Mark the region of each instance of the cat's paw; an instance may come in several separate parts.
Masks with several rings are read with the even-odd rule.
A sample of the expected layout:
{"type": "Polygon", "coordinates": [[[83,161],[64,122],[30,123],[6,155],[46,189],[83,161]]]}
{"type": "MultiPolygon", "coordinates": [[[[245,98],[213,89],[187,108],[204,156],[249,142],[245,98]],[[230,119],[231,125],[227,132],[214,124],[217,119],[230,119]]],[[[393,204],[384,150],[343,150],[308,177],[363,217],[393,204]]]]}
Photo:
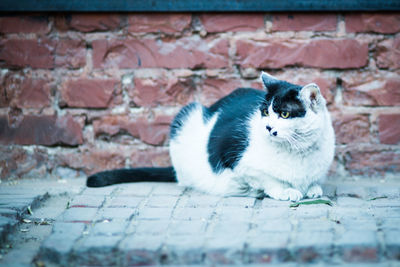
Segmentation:
{"type": "Polygon", "coordinates": [[[323,191],[320,185],[314,184],[316,185],[311,186],[308,191],[306,195],[309,198],[317,198],[322,196],[323,192],[323,191]]]}
{"type": "Polygon", "coordinates": [[[299,190],[291,188],[287,188],[285,189],[275,190],[271,190],[269,194],[268,195],[273,198],[279,200],[284,200],[297,201],[303,198],[303,195],[299,190]]]}

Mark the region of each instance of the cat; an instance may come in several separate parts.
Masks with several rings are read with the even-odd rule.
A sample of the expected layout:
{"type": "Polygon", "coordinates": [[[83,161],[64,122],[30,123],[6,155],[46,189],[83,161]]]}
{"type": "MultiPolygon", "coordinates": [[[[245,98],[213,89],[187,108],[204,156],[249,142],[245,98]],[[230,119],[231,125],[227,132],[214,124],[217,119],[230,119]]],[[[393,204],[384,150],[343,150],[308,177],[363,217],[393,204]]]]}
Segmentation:
{"type": "Polygon", "coordinates": [[[260,78],[265,90],[258,90],[250,88],[239,88],[207,108],[199,103],[192,103],[182,108],[171,123],[169,151],[173,167],[159,168],[143,168],[123,169],[100,172],[89,177],[86,186],[93,187],[103,186],[117,183],[146,181],[175,182],[182,186],[191,188],[210,194],[225,196],[237,196],[268,197],[279,200],[297,201],[304,198],[319,198],[323,193],[320,184],[324,179],[333,160],[335,138],[331,118],[326,106],[326,102],[318,86],[313,83],[301,86],[280,80],[262,71],[260,78]]]}

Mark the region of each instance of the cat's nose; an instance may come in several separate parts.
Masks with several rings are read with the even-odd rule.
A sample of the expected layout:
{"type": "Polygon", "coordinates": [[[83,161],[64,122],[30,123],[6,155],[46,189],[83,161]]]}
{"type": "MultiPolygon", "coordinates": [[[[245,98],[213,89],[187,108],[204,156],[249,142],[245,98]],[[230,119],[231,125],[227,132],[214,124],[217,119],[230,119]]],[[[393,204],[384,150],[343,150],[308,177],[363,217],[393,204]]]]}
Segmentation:
{"type": "Polygon", "coordinates": [[[277,131],[272,131],[272,127],[271,127],[267,125],[266,128],[270,133],[271,135],[276,136],[277,136],[277,131]]]}
{"type": "Polygon", "coordinates": [[[266,126],[266,129],[270,132],[272,129],[270,126],[266,126]]]}

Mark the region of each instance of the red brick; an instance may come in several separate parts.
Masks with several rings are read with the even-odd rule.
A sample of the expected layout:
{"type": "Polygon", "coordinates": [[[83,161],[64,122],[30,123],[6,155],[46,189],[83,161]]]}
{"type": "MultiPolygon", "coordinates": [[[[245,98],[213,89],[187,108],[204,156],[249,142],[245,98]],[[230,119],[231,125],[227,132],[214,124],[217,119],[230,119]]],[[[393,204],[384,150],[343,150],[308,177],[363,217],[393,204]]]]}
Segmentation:
{"type": "Polygon", "coordinates": [[[386,144],[398,144],[400,141],[400,114],[383,114],[379,116],[378,120],[379,124],[379,138],[381,143],[386,144]]]}
{"type": "Polygon", "coordinates": [[[337,14],[322,14],[300,13],[296,13],[294,14],[274,14],[273,19],[272,30],[275,31],[335,31],[337,26],[337,14]]]}
{"type": "Polygon", "coordinates": [[[169,131],[169,127],[172,117],[168,116],[158,116],[153,120],[149,121],[149,120],[143,117],[133,118],[126,116],[107,116],[93,122],[93,127],[95,135],[98,136],[104,134],[114,136],[127,133],[136,138],[140,139],[144,142],[148,144],[155,145],[160,145],[164,144],[168,137],[169,131]]]}
{"type": "Polygon", "coordinates": [[[346,14],[345,18],[346,28],[346,32],[371,32],[388,34],[393,33],[400,32],[400,13],[365,13],[363,14],[357,13],[355,14],[346,14]]]}
{"type": "Polygon", "coordinates": [[[264,28],[264,15],[255,13],[253,14],[204,14],[199,16],[200,20],[203,25],[204,29],[208,32],[212,33],[221,32],[228,32],[251,31],[255,31],[259,29],[264,28]]]}
{"type": "Polygon", "coordinates": [[[55,48],[54,42],[47,40],[30,40],[9,39],[7,40],[0,41],[0,60],[4,61],[0,66],[5,67],[13,68],[20,67],[26,67],[39,68],[50,69],[54,67],[54,57],[53,53],[55,48]]]}
{"type": "Polygon", "coordinates": [[[157,79],[144,79],[136,78],[134,81],[134,89],[128,91],[129,95],[136,105],[141,106],[150,107],[154,107],[160,105],[178,105],[176,104],[184,105],[188,103],[193,100],[193,94],[195,91],[195,86],[191,78],[178,78],[174,77],[167,80],[161,78],[157,79]]]}
{"type": "Polygon", "coordinates": [[[118,82],[117,80],[94,79],[82,78],[83,79],[72,80],[68,80],[63,84],[61,94],[62,101],[60,102],[61,106],[75,107],[86,108],[107,108],[110,104],[112,100],[114,91],[117,86],[118,82]]]}
{"type": "Polygon", "coordinates": [[[17,76],[10,75],[4,83],[3,88],[5,91],[9,102],[6,104],[13,107],[24,108],[42,108],[47,107],[51,104],[50,97],[50,85],[49,81],[42,79],[34,79],[29,77],[17,76]]]}
{"type": "Polygon", "coordinates": [[[397,37],[393,39],[388,39],[381,42],[377,45],[375,54],[374,56],[376,59],[377,66],[380,68],[389,69],[399,69],[400,67],[400,36],[397,37]]]}
{"type": "Polygon", "coordinates": [[[86,66],[86,46],[84,40],[78,40],[67,39],[63,40],[58,40],[56,50],[55,63],[56,67],[64,67],[72,69],[80,68],[86,66]]]}
{"type": "MultiPolygon", "coordinates": [[[[35,148],[32,150],[26,150],[20,147],[7,145],[8,146],[0,146],[0,179],[13,179],[16,177],[20,177],[25,176],[31,172],[35,172],[37,174],[42,172],[44,176],[47,169],[50,164],[49,158],[46,150],[39,148],[35,148]]],[[[33,179],[33,176],[28,177],[33,179]]]]}
{"type": "Polygon", "coordinates": [[[129,23],[128,31],[131,32],[149,33],[151,32],[174,33],[179,33],[186,29],[190,27],[191,21],[191,14],[154,14],[136,14],[128,16],[128,25],[129,23]]]}
{"type": "Polygon", "coordinates": [[[16,16],[6,16],[0,17],[0,33],[33,33],[44,34],[49,33],[50,29],[47,16],[38,15],[30,16],[23,16],[20,15],[16,16]]]}
{"type": "Polygon", "coordinates": [[[340,144],[359,143],[366,143],[370,141],[370,125],[368,116],[364,115],[349,115],[337,114],[333,119],[333,124],[335,131],[336,139],[336,143],[340,144]]]}
{"type": "Polygon", "coordinates": [[[30,115],[26,115],[18,122],[12,123],[4,116],[0,116],[0,144],[11,145],[11,144],[30,145],[66,145],[75,146],[83,143],[82,130],[82,126],[77,122],[72,117],[68,115],[60,117],[44,115],[42,116],[30,115]]]}
{"type": "Polygon", "coordinates": [[[55,22],[56,28],[62,31],[73,30],[84,32],[105,31],[110,31],[118,29],[121,25],[121,16],[114,14],[74,14],[65,16],[59,15],[55,17],[55,22]]]}
{"type": "Polygon", "coordinates": [[[101,171],[113,169],[121,168],[125,167],[126,156],[122,148],[106,148],[108,149],[93,148],[84,148],[78,152],[72,153],[64,153],[56,155],[56,160],[57,164],[61,166],[84,171],[88,175],[101,171]]]}
{"type": "Polygon", "coordinates": [[[123,40],[97,40],[93,41],[93,64],[95,68],[110,68],[114,67],[123,68],[138,68],[142,67],[147,68],[157,67],[166,68],[223,68],[228,66],[228,48],[221,49],[219,42],[211,45],[211,41],[206,41],[195,37],[190,38],[174,39],[166,41],[149,39],[135,40],[137,39],[123,40]],[[218,46],[218,53],[212,53],[212,48],[218,46]]]}
{"type": "Polygon", "coordinates": [[[268,42],[237,41],[237,63],[243,67],[266,68],[281,68],[287,66],[299,66],[325,68],[335,68],[342,69],[363,67],[368,63],[368,48],[367,44],[360,44],[357,40],[349,39],[320,39],[307,41],[297,40],[284,40],[268,42]]]}
{"type": "Polygon", "coordinates": [[[344,155],[345,165],[346,170],[351,174],[362,175],[383,175],[387,172],[400,172],[400,155],[399,151],[381,150],[375,147],[371,147],[359,150],[353,147],[352,148],[348,148],[344,155]]]}
{"type": "Polygon", "coordinates": [[[355,74],[342,77],[343,81],[343,101],[346,105],[359,106],[395,106],[400,105],[400,76],[392,76],[388,77],[384,76],[378,76],[368,73],[355,73],[355,74]]]}
{"type": "Polygon", "coordinates": [[[167,148],[159,148],[155,149],[150,149],[134,151],[131,155],[130,158],[131,166],[134,167],[164,167],[171,166],[171,163],[168,150],[167,148]]]}
{"type": "Polygon", "coordinates": [[[222,97],[227,95],[236,89],[242,87],[242,83],[241,80],[233,79],[206,78],[203,83],[201,87],[202,91],[202,97],[204,98],[202,102],[203,103],[207,105],[211,105],[222,97]]]}

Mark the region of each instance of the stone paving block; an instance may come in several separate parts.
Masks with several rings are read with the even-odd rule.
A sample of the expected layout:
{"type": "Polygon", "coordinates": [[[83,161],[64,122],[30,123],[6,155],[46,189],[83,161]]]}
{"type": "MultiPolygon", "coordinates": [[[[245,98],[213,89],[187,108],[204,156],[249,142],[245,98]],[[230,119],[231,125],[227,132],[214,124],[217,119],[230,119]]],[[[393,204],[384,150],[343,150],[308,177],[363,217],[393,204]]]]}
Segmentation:
{"type": "Polygon", "coordinates": [[[359,208],[347,207],[341,207],[333,206],[329,211],[329,219],[335,220],[336,221],[340,221],[344,218],[351,219],[364,219],[366,220],[374,218],[368,209],[359,208]]]}
{"type": "Polygon", "coordinates": [[[57,218],[57,221],[72,222],[89,222],[93,221],[95,217],[98,210],[97,208],[80,208],[76,207],[74,208],[70,208],[68,209],[62,214],[57,218]]]}
{"type": "Polygon", "coordinates": [[[119,185],[116,191],[116,196],[139,196],[143,197],[147,196],[152,192],[155,185],[155,183],[126,183],[128,184],[119,185]]]}
{"type": "Polygon", "coordinates": [[[164,220],[169,219],[171,218],[172,210],[171,208],[157,208],[145,207],[139,210],[136,218],[140,220],[164,220]]]}
{"type": "Polygon", "coordinates": [[[17,211],[10,208],[0,208],[0,216],[2,216],[12,218],[16,218],[18,217],[18,213],[17,211]]]}
{"type": "Polygon", "coordinates": [[[227,206],[223,207],[220,207],[216,212],[216,218],[220,220],[235,221],[249,221],[252,215],[253,211],[251,208],[242,208],[227,206]]]}
{"type": "Polygon", "coordinates": [[[92,188],[86,187],[82,194],[83,195],[93,195],[104,196],[111,195],[112,192],[116,190],[117,186],[115,185],[111,186],[92,188]]]}
{"type": "Polygon", "coordinates": [[[380,198],[382,199],[370,200],[369,202],[372,207],[400,207],[400,199],[394,199],[384,198],[380,198]]]}
{"type": "Polygon", "coordinates": [[[263,264],[268,263],[277,263],[289,261],[291,257],[288,249],[289,239],[289,232],[264,232],[262,233],[255,233],[248,236],[247,241],[248,246],[246,252],[245,261],[251,263],[263,264]]]}
{"type": "Polygon", "coordinates": [[[398,198],[400,197],[400,188],[396,185],[376,185],[376,186],[368,188],[369,194],[371,198],[378,197],[398,198]]]}
{"type": "Polygon", "coordinates": [[[173,218],[177,220],[207,220],[211,217],[213,213],[213,209],[211,208],[193,208],[187,207],[189,208],[178,208],[174,210],[174,213],[173,218]]]}
{"type": "Polygon", "coordinates": [[[296,261],[299,262],[306,263],[322,261],[322,260],[327,259],[332,256],[333,252],[333,240],[334,236],[332,232],[312,230],[313,229],[306,231],[301,231],[296,234],[292,243],[292,251],[296,261]]]}
{"type": "Polygon", "coordinates": [[[153,195],[161,195],[180,196],[185,191],[185,187],[178,186],[177,184],[173,183],[169,184],[159,184],[155,186],[153,191],[152,192],[153,195]]]}
{"type": "Polygon", "coordinates": [[[181,197],[177,205],[177,207],[181,208],[186,207],[196,208],[199,207],[216,207],[219,202],[220,202],[221,198],[222,197],[203,194],[201,195],[193,195],[189,196],[185,195],[181,197]]]}
{"type": "Polygon", "coordinates": [[[216,237],[222,237],[229,238],[233,232],[235,236],[246,236],[247,232],[249,232],[250,224],[249,222],[241,221],[220,221],[215,223],[216,224],[211,227],[211,236],[216,237]]]}
{"type": "Polygon", "coordinates": [[[147,204],[146,202],[146,206],[151,207],[157,207],[164,208],[162,207],[169,208],[173,208],[178,200],[179,198],[179,196],[170,196],[158,195],[154,195],[149,198],[147,204]]]}
{"type": "Polygon", "coordinates": [[[257,223],[253,224],[253,229],[249,230],[251,231],[260,232],[258,231],[265,232],[289,232],[292,228],[292,226],[289,220],[273,219],[267,219],[269,220],[261,221],[257,221],[257,223]]]}
{"type": "Polygon", "coordinates": [[[234,207],[251,208],[253,207],[255,202],[255,198],[247,197],[226,197],[221,199],[221,205],[223,206],[234,207]]]}
{"type": "Polygon", "coordinates": [[[292,204],[292,202],[288,201],[283,201],[277,200],[270,198],[266,197],[268,198],[264,198],[261,203],[262,208],[271,208],[278,207],[289,208],[290,204],[292,204]]]}
{"type": "Polygon", "coordinates": [[[347,230],[361,230],[376,231],[377,229],[377,225],[375,220],[373,219],[361,219],[347,218],[343,218],[340,220],[340,224],[347,230]]]}
{"type": "Polygon", "coordinates": [[[328,217],[328,213],[331,209],[331,207],[327,205],[302,205],[294,209],[290,209],[292,210],[292,215],[296,218],[301,218],[305,219],[310,218],[326,218],[328,217]]]}
{"type": "Polygon", "coordinates": [[[43,260],[48,261],[59,264],[62,266],[69,266],[70,253],[72,250],[76,241],[76,238],[65,234],[57,233],[53,233],[41,245],[38,258],[43,260]]]}
{"type": "Polygon", "coordinates": [[[329,220],[330,219],[324,218],[317,218],[313,219],[306,219],[297,221],[298,223],[298,231],[303,231],[307,232],[308,231],[327,232],[333,230],[334,228],[337,224],[337,222],[329,220]]]}
{"type": "Polygon", "coordinates": [[[124,221],[113,221],[103,220],[105,221],[98,222],[90,229],[90,233],[94,235],[104,235],[108,236],[117,235],[123,235],[128,224],[128,222],[124,221]]]}
{"type": "Polygon", "coordinates": [[[350,230],[341,234],[337,240],[335,241],[335,245],[338,249],[343,260],[347,262],[374,262],[378,261],[379,255],[379,246],[376,234],[374,231],[354,230],[350,230]]]}
{"type": "Polygon", "coordinates": [[[384,233],[384,239],[386,251],[386,255],[388,259],[400,261],[400,229],[398,228],[394,230],[385,230],[384,233]]]}
{"type": "Polygon", "coordinates": [[[70,202],[70,207],[90,207],[95,208],[100,207],[103,203],[105,199],[105,197],[101,195],[77,195],[79,196],[75,196],[70,202]]]}
{"type": "Polygon", "coordinates": [[[130,235],[125,237],[119,245],[119,249],[120,249],[123,256],[123,266],[130,266],[153,265],[160,264],[161,259],[161,255],[160,251],[165,239],[164,235],[130,235]]]}
{"type": "Polygon", "coordinates": [[[365,201],[359,198],[344,196],[340,196],[339,198],[338,196],[336,203],[338,206],[351,207],[361,207],[370,206],[365,201]]]}
{"type": "Polygon", "coordinates": [[[365,187],[357,187],[352,184],[338,184],[336,190],[336,195],[339,196],[345,196],[358,198],[365,199],[369,196],[369,190],[365,187]]]}
{"type": "Polygon", "coordinates": [[[168,233],[175,238],[176,235],[197,235],[195,234],[201,235],[201,233],[205,233],[206,228],[207,224],[205,221],[197,220],[193,221],[175,221],[171,223],[168,233]]]}
{"type": "Polygon", "coordinates": [[[163,219],[165,220],[153,220],[155,221],[149,220],[141,220],[136,223],[134,232],[135,231],[137,233],[149,235],[159,235],[167,233],[168,228],[171,221],[163,219]]]}
{"type": "Polygon", "coordinates": [[[104,208],[100,210],[98,216],[103,220],[117,221],[120,220],[128,220],[134,215],[137,213],[137,209],[133,208],[127,208],[129,207],[125,208],[104,208]]]}
{"type": "Polygon", "coordinates": [[[85,227],[86,229],[86,224],[77,222],[78,223],[55,222],[53,225],[53,227],[52,232],[58,234],[66,234],[69,236],[76,238],[80,237],[84,231],[85,227]]]}
{"type": "Polygon", "coordinates": [[[372,209],[370,209],[370,213],[373,217],[378,218],[400,218],[400,207],[376,207],[372,209]]]}
{"type": "Polygon", "coordinates": [[[400,218],[390,218],[386,219],[384,218],[380,218],[380,228],[384,230],[395,230],[400,228],[400,218]]]}
{"type": "Polygon", "coordinates": [[[116,196],[114,197],[108,198],[104,206],[108,208],[111,207],[129,207],[134,208],[139,206],[145,199],[145,197],[129,196],[116,196]]]}
{"type": "Polygon", "coordinates": [[[40,209],[35,209],[32,215],[29,215],[25,217],[27,218],[36,221],[41,221],[42,219],[46,221],[50,221],[55,220],[65,211],[65,207],[49,207],[45,206],[43,207],[38,208],[40,209]]]}
{"type": "Polygon", "coordinates": [[[261,209],[256,211],[253,217],[255,221],[267,221],[273,219],[288,219],[290,214],[292,211],[287,207],[263,208],[261,209]]]}

